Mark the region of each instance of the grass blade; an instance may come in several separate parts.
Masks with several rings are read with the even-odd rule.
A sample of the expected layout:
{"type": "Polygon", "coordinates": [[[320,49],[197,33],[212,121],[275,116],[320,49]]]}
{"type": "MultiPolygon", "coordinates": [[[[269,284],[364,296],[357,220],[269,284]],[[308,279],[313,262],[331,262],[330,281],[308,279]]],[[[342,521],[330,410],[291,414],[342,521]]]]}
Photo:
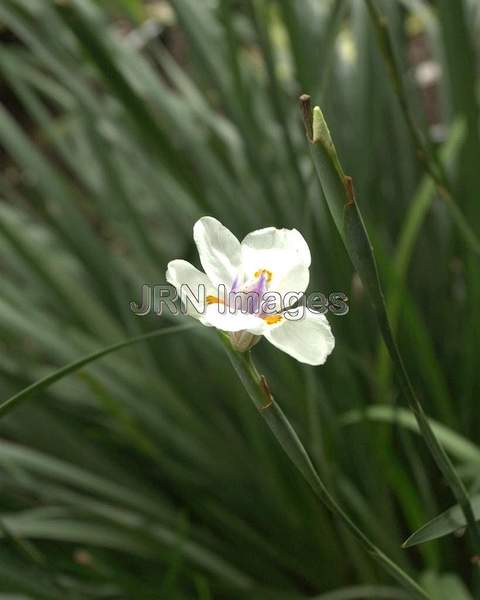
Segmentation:
{"type": "MultiPolygon", "coordinates": [[[[397,425],[413,432],[420,433],[418,425],[414,415],[409,411],[402,408],[391,406],[372,406],[366,408],[364,412],[354,411],[345,414],[342,420],[343,425],[352,425],[360,422],[365,419],[369,420],[397,425]]],[[[433,420],[429,419],[431,427],[436,436],[450,454],[461,461],[469,462],[480,465],[480,448],[476,445],[461,435],[449,428],[433,420]]]]}
{"type": "Polygon", "coordinates": [[[465,514],[475,553],[480,552],[480,529],[477,525],[465,486],[455,470],[448,456],[432,430],[424,410],[414,390],[391,329],[372,245],[369,239],[358,204],[355,198],[352,179],[343,173],[328,127],[318,105],[310,114],[310,97],[301,96],[307,134],[310,144],[313,162],[329,208],[338,231],[344,243],[350,258],[369,294],[383,338],[393,361],[403,394],[416,418],[422,435],[432,456],[465,514]]]}
{"type": "Polygon", "coordinates": [[[64,377],[97,360],[109,354],[137,343],[145,341],[154,337],[158,337],[180,332],[194,327],[193,323],[187,323],[180,325],[168,327],[163,329],[138,336],[112,345],[95,352],[78,360],[68,364],[40,380],[23,389],[0,404],[0,416],[4,415],[14,408],[17,404],[29,398],[35,393],[41,392],[64,377]]]}
{"type": "Polygon", "coordinates": [[[414,598],[428,598],[428,596],[412,578],[397,565],[358,528],[331,495],[316,470],[298,436],[285,415],[273,398],[264,377],[259,375],[254,364],[250,353],[241,354],[233,350],[228,339],[223,333],[221,337],[231,362],[247,392],[261,415],[284,451],[295,466],[301,473],[316,495],[327,507],[347,528],[375,560],[384,568],[402,585],[412,593],[414,598]]]}
{"type": "MultiPolygon", "coordinates": [[[[447,535],[462,531],[466,526],[466,521],[460,506],[457,504],[439,515],[424,525],[409,537],[404,544],[405,548],[410,547],[438,539],[447,535]]],[[[480,496],[477,495],[472,497],[472,508],[476,519],[480,521],[480,496]]]]}

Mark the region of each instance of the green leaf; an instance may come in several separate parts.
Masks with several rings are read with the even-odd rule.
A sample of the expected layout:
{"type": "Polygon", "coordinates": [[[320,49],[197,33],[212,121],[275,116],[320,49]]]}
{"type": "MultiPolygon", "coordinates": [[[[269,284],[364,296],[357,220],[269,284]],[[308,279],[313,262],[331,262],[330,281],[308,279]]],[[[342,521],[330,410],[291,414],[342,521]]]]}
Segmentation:
{"type": "Polygon", "coordinates": [[[107,355],[132,345],[155,337],[159,337],[193,328],[194,324],[190,323],[185,323],[181,325],[169,327],[120,342],[104,348],[71,363],[61,368],[47,376],[25,388],[0,404],[0,416],[4,415],[14,408],[18,403],[30,397],[34,394],[42,391],[46,389],[51,385],[64,377],[97,360],[107,355]]]}
{"type": "MultiPolygon", "coordinates": [[[[408,538],[403,545],[406,548],[414,546],[438,539],[453,533],[458,532],[462,533],[466,525],[466,520],[459,505],[455,505],[439,515],[421,527],[408,538]]],[[[475,495],[471,497],[472,508],[476,521],[480,521],[480,495],[475,495]]]]}
{"type": "Polygon", "coordinates": [[[274,399],[264,376],[260,376],[253,362],[250,352],[243,354],[234,351],[227,336],[223,332],[220,336],[231,362],[245,389],[281,447],[293,464],[303,476],[317,497],[347,528],[358,541],[363,545],[370,555],[402,585],[412,593],[415,598],[429,598],[416,582],[369,539],[367,535],[358,527],[338,504],[319,475],[297,434],[283,412],[274,399]]]}
{"type": "MultiPolygon", "coordinates": [[[[387,423],[397,425],[414,432],[420,433],[418,425],[414,415],[406,409],[392,406],[371,406],[361,411],[352,411],[344,415],[341,420],[343,425],[347,425],[358,424],[364,420],[368,420],[387,423]]],[[[480,448],[475,444],[446,426],[429,418],[430,425],[437,438],[445,448],[447,452],[459,460],[480,465],[480,448]]]]}
{"type": "Polygon", "coordinates": [[[457,575],[451,574],[439,574],[432,572],[427,572],[422,578],[423,583],[435,600],[473,600],[473,596],[471,595],[462,581],[457,575]]]}
{"type": "Polygon", "coordinates": [[[422,436],[432,456],[465,514],[473,544],[476,550],[480,551],[480,530],[475,520],[466,489],[444,449],[439,442],[430,426],[426,413],[414,389],[395,339],[388,315],[373,249],[355,196],[352,179],[344,174],[328,127],[322,112],[318,106],[313,109],[313,118],[310,114],[310,97],[303,95],[301,99],[307,134],[310,144],[312,157],[316,172],[332,217],[350,258],[369,294],[382,335],[395,367],[402,392],[416,418],[422,436]]]}

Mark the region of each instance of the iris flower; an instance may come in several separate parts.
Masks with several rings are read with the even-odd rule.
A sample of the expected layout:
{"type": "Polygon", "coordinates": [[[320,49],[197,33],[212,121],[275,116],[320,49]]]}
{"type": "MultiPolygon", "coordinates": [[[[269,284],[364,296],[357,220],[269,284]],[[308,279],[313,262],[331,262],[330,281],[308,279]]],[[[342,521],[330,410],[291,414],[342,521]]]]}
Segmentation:
{"type": "Polygon", "coordinates": [[[166,276],[168,282],[176,288],[188,314],[207,326],[214,327],[228,334],[234,348],[239,351],[247,351],[263,337],[276,347],[303,363],[314,365],[323,364],[334,347],[334,338],[325,315],[306,308],[292,308],[292,302],[286,300],[294,296],[296,300],[304,294],[309,284],[310,250],[303,236],[295,229],[278,229],[269,227],[251,232],[241,241],[216,219],[207,216],[199,219],[194,225],[193,234],[204,273],[185,260],[173,260],[168,265],[166,276]],[[186,299],[189,292],[199,298],[198,290],[204,290],[199,306],[186,299]]]}

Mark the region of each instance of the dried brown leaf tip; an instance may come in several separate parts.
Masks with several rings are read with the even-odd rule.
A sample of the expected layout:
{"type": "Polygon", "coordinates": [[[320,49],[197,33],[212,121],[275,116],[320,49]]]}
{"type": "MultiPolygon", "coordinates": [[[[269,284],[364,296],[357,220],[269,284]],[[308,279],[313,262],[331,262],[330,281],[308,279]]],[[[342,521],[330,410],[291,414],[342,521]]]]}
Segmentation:
{"type": "Polygon", "coordinates": [[[302,94],[299,99],[301,110],[302,111],[306,134],[309,142],[313,143],[313,118],[311,106],[311,99],[310,95],[306,94],[302,94]]]}

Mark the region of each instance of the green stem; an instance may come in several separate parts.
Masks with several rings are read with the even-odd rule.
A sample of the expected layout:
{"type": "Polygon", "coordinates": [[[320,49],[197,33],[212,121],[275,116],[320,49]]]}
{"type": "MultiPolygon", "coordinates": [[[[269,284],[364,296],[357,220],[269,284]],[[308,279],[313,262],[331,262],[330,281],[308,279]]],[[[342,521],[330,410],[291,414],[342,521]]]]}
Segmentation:
{"type": "Polygon", "coordinates": [[[411,577],[396,564],[363,533],[340,506],[328,490],[315,468],[301,441],[285,415],[274,399],[264,376],[260,375],[255,366],[250,352],[242,354],[237,352],[233,349],[226,335],[220,334],[221,338],[231,362],[241,381],[257,409],[284,451],[312,489],[319,500],[341,521],[372,557],[378,561],[395,579],[418,598],[424,599],[429,597],[411,577]]]}
{"type": "MultiPolygon", "coordinates": [[[[450,488],[456,500],[461,507],[466,519],[476,555],[480,554],[480,531],[465,486],[456,472],[450,459],[435,436],[421,404],[416,395],[405,367],[391,328],[373,249],[355,196],[352,179],[344,174],[326,122],[318,105],[313,111],[313,119],[307,119],[305,124],[310,145],[312,158],[324,196],[333,219],[351,260],[369,294],[382,335],[396,370],[402,392],[416,418],[419,428],[432,456],[450,488]]],[[[310,97],[304,94],[301,98],[303,114],[309,113],[310,97]]]]}

